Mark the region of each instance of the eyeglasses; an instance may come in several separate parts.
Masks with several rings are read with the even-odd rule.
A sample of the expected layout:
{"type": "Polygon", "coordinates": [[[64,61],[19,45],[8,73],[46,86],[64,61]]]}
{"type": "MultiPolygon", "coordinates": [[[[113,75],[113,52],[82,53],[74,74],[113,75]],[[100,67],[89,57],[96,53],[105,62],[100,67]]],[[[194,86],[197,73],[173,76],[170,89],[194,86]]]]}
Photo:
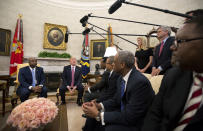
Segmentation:
{"type": "Polygon", "coordinates": [[[183,40],[185,39],[181,40],[182,39],[176,39],[174,43],[174,44],[177,48],[181,43],[189,42],[190,41],[199,40],[203,39],[203,37],[196,37],[198,38],[187,39],[183,40]]]}

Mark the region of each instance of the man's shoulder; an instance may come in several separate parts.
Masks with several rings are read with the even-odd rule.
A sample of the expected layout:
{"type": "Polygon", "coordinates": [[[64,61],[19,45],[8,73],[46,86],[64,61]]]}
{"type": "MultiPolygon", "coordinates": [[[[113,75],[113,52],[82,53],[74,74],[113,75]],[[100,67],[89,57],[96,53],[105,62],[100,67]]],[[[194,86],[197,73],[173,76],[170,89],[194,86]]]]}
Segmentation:
{"type": "Polygon", "coordinates": [[[172,67],[172,68],[168,70],[165,74],[163,80],[164,78],[167,82],[168,80],[172,81],[175,80],[173,81],[178,81],[176,80],[183,78],[181,77],[190,76],[192,75],[192,71],[187,71],[182,69],[178,67],[172,67]]]}
{"type": "Polygon", "coordinates": [[[175,37],[171,36],[165,41],[170,43],[174,44],[173,43],[175,39],[175,37]]]}
{"type": "Polygon", "coordinates": [[[21,68],[20,67],[19,71],[24,71],[30,68],[28,67],[30,66],[26,66],[21,68]]]}

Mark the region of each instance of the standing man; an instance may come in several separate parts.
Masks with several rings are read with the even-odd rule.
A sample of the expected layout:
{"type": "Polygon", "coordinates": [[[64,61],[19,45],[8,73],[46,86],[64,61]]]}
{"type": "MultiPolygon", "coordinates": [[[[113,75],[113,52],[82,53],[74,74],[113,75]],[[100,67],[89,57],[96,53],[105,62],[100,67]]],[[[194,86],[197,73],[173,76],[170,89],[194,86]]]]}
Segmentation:
{"type": "Polygon", "coordinates": [[[114,71],[122,75],[117,79],[117,91],[113,98],[103,102],[99,104],[95,104],[94,102],[84,103],[82,107],[83,111],[90,117],[94,118],[102,123],[102,125],[105,125],[105,131],[139,131],[143,122],[144,117],[150,104],[154,96],[154,92],[147,78],[140,73],[134,66],[135,61],[133,53],[132,53],[128,51],[121,51],[117,53],[117,54],[114,58],[114,71]],[[108,111],[108,109],[115,109],[112,111],[108,111]]]}
{"type": "Polygon", "coordinates": [[[153,55],[152,70],[151,75],[154,76],[161,74],[164,74],[170,67],[171,69],[171,60],[172,50],[171,52],[170,47],[174,42],[174,38],[172,37],[170,37],[171,32],[171,28],[169,27],[164,26],[160,26],[157,31],[157,38],[161,43],[155,48],[154,57],[153,55]]]}
{"type": "Polygon", "coordinates": [[[76,67],[77,62],[76,58],[72,57],[70,59],[70,65],[64,67],[62,77],[63,82],[61,88],[60,86],[59,92],[61,96],[62,105],[63,104],[67,103],[65,101],[65,91],[69,90],[71,94],[74,90],[78,90],[78,94],[77,103],[80,107],[82,104],[82,99],[84,88],[83,90],[82,81],[82,75],[81,68],[77,66],[76,67]]]}
{"type": "Polygon", "coordinates": [[[167,72],[162,81],[159,93],[157,95],[145,119],[144,125],[142,131],[203,131],[203,95],[203,52],[202,54],[203,47],[203,14],[186,21],[183,27],[178,30],[176,36],[176,40],[175,44],[170,48],[173,50],[172,61],[176,66],[167,72]]]}
{"type": "Polygon", "coordinates": [[[29,66],[24,67],[19,70],[19,76],[18,74],[19,83],[20,83],[19,87],[18,87],[16,92],[19,97],[20,95],[20,99],[22,103],[23,102],[29,98],[31,92],[39,93],[39,96],[42,97],[47,97],[47,88],[44,86],[45,80],[44,72],[42,67],[37,67],[37,60],[34,58],[30,58],[28,59],[29,63],[29,66]]]}

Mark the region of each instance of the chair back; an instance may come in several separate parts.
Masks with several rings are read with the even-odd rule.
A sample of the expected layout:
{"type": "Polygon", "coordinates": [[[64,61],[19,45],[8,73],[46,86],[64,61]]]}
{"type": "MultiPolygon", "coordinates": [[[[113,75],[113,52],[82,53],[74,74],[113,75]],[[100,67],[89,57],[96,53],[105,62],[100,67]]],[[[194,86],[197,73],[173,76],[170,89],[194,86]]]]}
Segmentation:
{"type": "MultiPolygon", "coordinates": [[[[24,63],[22,64],[18,64],[17,66],[16,79],[15,83],[19,83],[18,78],[19,70],[24,67],[29,66],[29,63],[24,63]]],[[[40,64],[37,64],[38,67],[40,67],[40,64]]]]}
{"type": "Polygon", "coordinates": [[[147,80],[148,78],[150,82],[153,89],[156,95],[159,91],[159,90],[163,77],[163,75],[151,76],[151,74],[143,73],[143,76],[144,74],[147,78],[147,80]]]}

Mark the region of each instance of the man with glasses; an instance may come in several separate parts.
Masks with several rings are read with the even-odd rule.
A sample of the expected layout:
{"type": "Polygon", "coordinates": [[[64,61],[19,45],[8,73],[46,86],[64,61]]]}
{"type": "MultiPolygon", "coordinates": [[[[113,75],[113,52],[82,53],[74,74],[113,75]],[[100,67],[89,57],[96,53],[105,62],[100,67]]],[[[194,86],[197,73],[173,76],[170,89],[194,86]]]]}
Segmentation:
{"type": "Polygon", "coordinates": [[[179,29],[176,35],[176,39],[175,44],[171,47],[172,51],[173,49],[172,62],[176,66],[168,71],[164,78],[163,78],[159,93],[157,95],[145,119],[142,131],[203,131],[203,95],[203,52],[203,15],[200,15],[186,21],[183,27],[179,29]]]}
{"type": "MultiPolygon", "coordinates": [[[[102,102],[111,98],[113,98],[113,97],[116,92],[117,88],[116,84],[117,80],[118,79],[120,75],[116,73],[113,69],[114,56],[109,56],[106,61],[106,71],[110,72],[109,73],[108,78],[106,80],[106,85],[107,86],[103,87],[102,93],[101,91],[99,97],[92,101],[99,103],[100,102],[102,102]]],[[[98,122],[93,118],[87,118],[86,121],[84,128],[83,126],[83,131],[98,131],[101,126],[100,122],[98,122]]],[[[110,109],[108,111],[112,110],[114,109],[110,109]]]]}

